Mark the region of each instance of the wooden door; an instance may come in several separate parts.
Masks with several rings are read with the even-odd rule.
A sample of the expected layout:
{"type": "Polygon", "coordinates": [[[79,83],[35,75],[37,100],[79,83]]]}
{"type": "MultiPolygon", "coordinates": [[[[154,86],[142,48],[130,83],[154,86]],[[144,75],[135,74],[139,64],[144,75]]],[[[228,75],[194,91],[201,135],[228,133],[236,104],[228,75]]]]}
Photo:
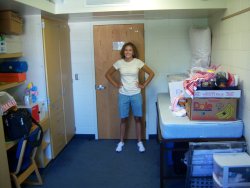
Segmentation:
{"type": "MultiPolygon", "coordinates": [[[[117,102],[118,89],[113,87],[105,78],[105,74],[108,69],[120,58],[120,52],[117,50],[113,50],[112,43],[121,41],[126,42],[133,42],[137,46],[139,54],[139,59],[144,60],[144,24],[126,24],[124,25],[100,25],[94,26],[94,47],[95,69],[95,73],[96,85],[104,85],[106,88],[103,90],[96,90],[97,103],[98,123],[98,137],[101,139],[118,139],[120,134],[119,129],[120,131],[120,121],[117,102]]],[[[129,126],[128,124],[126,131],[126,139],[136,139],[136,129],[134,121],[130,115],[129,126]]],[[[145,138],[145,114],[143,118],[142,129],[142,137],[145,138]]],[[[120,77],[117,71],[114,76],[117,81],[120,77]]],[[[140,71],[140,79],[144,79],[144,73],[140,71]]],[[[145,95],[143,90],[142,93],[145,102],[145,95]]],[[[145,113],[145,104],[143,108],[145,113]]]]}
{"type": "Polygon", "coordinates": [[[63,97],[64,112],[65,118],[65,125],[66,141],[67,143],[71,140],[75,133],[75,126],[74,113],[73,92],[73,85],[71,64],[70,45],[70,38],[69,27],[67,23],[61,23],[60,28],[60,55],[61,61],[62,77],[63,97]]]}
{"type": "Polygon", "coordinates": [[[61,70],[60,61],[60,45],[59,41],[60,37],[59,32],[59,26],[58,22],[50,20],[44,19],[43,37],[44,43],[44,48],[46,69],[47,89],[47,93],[49,98],[49,102],[48,106],[50,119],[51,139],[52,143],[52,150],[53,158],[55,158],[58,153],[63,149],[66,144],[65,133],[64,111],[63,110],[62,86],[61,70]]]}

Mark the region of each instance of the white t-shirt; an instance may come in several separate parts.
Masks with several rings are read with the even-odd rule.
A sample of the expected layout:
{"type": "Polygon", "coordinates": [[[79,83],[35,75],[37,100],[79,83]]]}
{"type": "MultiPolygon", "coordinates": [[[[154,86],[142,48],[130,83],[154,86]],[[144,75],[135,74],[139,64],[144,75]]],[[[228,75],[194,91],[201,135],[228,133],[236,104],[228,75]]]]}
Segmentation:
{"type": "Polygon", "coordinates": [[[114,63],[113,65],[116,70],[119,70],[121,78],[121,82],[123,86],[119,89],[119,93],[130,96],[133,95],[137,94],[141,92],[141,89],[137,87],[138,79],[139,69],[140,69],[144,66],[144,62],[141,61],[141,60],[134,58],[132,61],[128,62],[127,62],[123,59],[121,59],[114,63]]]}

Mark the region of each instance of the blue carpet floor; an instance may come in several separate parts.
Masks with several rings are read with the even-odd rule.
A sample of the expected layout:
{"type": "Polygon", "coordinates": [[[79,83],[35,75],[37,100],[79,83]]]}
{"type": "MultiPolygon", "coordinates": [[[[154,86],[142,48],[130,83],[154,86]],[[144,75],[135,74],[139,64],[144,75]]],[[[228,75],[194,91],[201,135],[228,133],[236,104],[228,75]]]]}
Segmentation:
{"type": "MultiPolygon", "coordinates": [[[[118,140],[89,140],[78,137],[75,137],[64,150],[60,153],[58,157],[50,163],[48,167],[41,172],[44,182],[43,186],[39,186],[45,188],[125,188],[160,188],[159,177],[159,155],[160,151],[159,145],[156,140],[151,140],[145,141],[146,153],[140,153],[138,152],[135,140],[126,141],[124,149],[121,153],[116,153],[115,148],[118,140]]],[[[184,180],[175,180],[166,182],[166,187],[171,188],[180,188],[184,187],[184,180]]],[[[27,186],[27,185],[22,188],[32,188],[37,186],[27,186]]]]}

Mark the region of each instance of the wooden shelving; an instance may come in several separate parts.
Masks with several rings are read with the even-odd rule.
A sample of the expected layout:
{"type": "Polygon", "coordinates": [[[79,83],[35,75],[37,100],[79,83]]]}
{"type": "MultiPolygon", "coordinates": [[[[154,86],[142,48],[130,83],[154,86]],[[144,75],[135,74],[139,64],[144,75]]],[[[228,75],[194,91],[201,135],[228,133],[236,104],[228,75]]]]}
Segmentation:
{"type": "Polygon", "coordinates": [[[52,159],[50,159],[45,156],[44,159],[44,167],[43,168],[47,166],[51,160],[52,159]]]}
{"type": "Polygon", "coordinates": [[[1,91],[15,87],[21,85],[25,83],[25,81],[21,82],[17,82],[11,83],[6,83],[0,82],[0,91],[1,91]]]}
{"type": "Polygon", "coordinates": [[[43,130],[43,134],[44,134],[43,140],[41,146],[38,147],[36,158],[36,161],[39,168],[45,168],[51,160],[51,147],[50,138],[48,141],[48,139],[50,136],[50,132],[49,130],[50,126],[50,122],[48,116],[47,116],[39,122],[43,130]]]}
{"type": "Polygon", "coordinates": [[[0,59],[3,58],[18,58],[23,56],[23,54],[21,53],[13,53],[9,54],[0,54],[0,59]]]}
{"type": "Polygon", "coordinates": [[[42,150],[45,150],[50,143],[48,143],[44,141],[43,141],[41,145],[42,150]]]}
{"type": "Polygon", "coordinates": [[[14,146],[18,143],[18,140],[14,140],[16,141],[9,141],[5,142],[6,151],[7,150],[8,150],[14,146]]]}

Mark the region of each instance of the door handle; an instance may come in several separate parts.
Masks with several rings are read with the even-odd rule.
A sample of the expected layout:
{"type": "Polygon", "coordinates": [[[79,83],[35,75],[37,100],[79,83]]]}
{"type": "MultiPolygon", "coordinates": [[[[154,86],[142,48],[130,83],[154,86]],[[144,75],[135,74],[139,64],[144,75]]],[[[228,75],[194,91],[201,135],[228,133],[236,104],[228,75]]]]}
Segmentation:
{"type": "Polygon", "coordinates": [[[77,74],[75,74],[75,80],[79,80],[79,75],[77,74]]]}
{"type": "Polygon", "coordinates": [[[95,86],[96,90],[102,90],[106,89],[106,86],[102,85],[97,85],[95,86]]]}

